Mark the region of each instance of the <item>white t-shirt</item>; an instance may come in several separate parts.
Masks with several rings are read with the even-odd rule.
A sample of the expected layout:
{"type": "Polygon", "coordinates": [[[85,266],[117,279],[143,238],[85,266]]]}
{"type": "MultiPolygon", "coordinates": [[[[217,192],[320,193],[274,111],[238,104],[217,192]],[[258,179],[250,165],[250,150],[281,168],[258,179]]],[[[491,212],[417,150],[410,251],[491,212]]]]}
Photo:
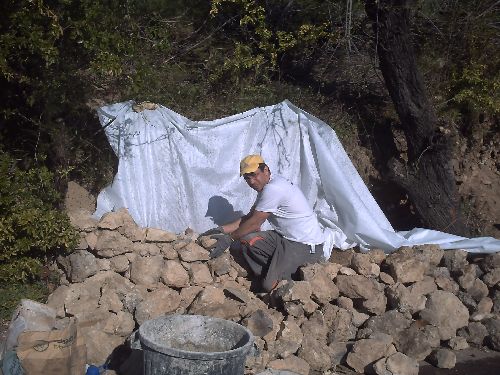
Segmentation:
{"type": "Polygon", "coordinates": [[[323,231],[320,226],[315,213],[310,206],[301,190],[287,180],[280,176],[273,176],[269,182],[264,187],[262,191],[258,193],[255,204],[255,210],[270,213],[268,220],[274,229],[284,237],[290,240],[310,245],[322,244],[325,240],[323,231]]]}

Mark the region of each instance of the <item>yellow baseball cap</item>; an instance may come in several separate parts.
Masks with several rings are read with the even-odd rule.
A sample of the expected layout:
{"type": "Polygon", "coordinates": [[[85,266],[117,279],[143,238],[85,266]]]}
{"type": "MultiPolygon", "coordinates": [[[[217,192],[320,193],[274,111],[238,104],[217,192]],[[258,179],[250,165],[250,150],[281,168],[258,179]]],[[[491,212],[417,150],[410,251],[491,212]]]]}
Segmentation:
{"type": "Polygon", "coordinates": [[[241,160],[240,165],[240,176],[241,176],[248,173],[252,173],[256,171],[261,163],[265,163],[263,159],[260,155],[249,155],[247,156],[241,160]]]}

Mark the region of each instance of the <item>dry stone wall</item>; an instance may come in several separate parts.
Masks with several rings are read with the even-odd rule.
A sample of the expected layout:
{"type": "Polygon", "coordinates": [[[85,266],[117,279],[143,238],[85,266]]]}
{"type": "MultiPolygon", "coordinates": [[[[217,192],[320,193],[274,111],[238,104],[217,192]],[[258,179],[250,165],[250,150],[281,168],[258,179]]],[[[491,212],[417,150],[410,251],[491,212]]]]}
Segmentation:
{"type": "Polygon", "coordinates": [[[500,352],[500,254],[488,255],[479,260],[470,260],[464,250],[444,251],[433,245],[402,248],[387,256],[380,249],[361,254],[354,251],[334,252],[329,262],[304,266],[300,270],[300,280],[280,282],[270,294],[253,293],[251,277],[237,252],[209,260],[208,250],[215,242],[209,238],[197,239],[198,235],[188,228],[183,235],[157,229],[137,227],[126,209],[104,215],[97,223],[86,210],[70,213],[71,221],[81,232],[81,240],[77,250],[69,256],[57,260],[57,269],[61,276],[61,285],[50,296],[46,304],[55,309],[59,319],[77,318],[80,333],[86,338],[89,363],[101,363],[146,320],[169,314],[203,314],[231,320],[243,324],[253,332],[258,352],[246,361],[246,374],[256,374],[268,369],[306,374],[330,373],[339,365],[347,366],[357,372],[390,375],[418,374],[418,361],[426,359],[440,368],[453,368],[456,360],[455,352],[471,346],[484,346],[500,352]]]}

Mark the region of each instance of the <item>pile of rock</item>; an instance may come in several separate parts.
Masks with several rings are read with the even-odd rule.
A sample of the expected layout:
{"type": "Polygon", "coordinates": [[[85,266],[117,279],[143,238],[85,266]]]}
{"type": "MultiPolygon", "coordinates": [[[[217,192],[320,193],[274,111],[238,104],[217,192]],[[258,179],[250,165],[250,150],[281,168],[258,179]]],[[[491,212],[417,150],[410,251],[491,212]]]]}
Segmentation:
{"type": "Polygon", "coordinates": [[[143,321],[167,314],[203,314],[236,321],[248,327],[255,335],[258,354],[247,359],[247,374],[255,374],[267,368],[292,371],[299,374],[328,373],[339,364],[345,364],[359,373],[372,372],[381,375],[418,374],[418,361],[426,359],[441,368],[453,368],[456,360],[454,351],[473,346],[487,345],[494,350],[500,350],[500,254],[489,255],[477,262],[470,262],[465,251],[444,251],[435,246],[405,247],[387,256],[381,249],[359,254],[355,251],[335,252],[329,262],[301,267],[299,281],[282,281],[272,293],[258,296],[251,292],[251,278],[236,252],[211,260],[206,249],[213,245],[213,240],[204,237],[197,243],[197,234],[189,230],[180,235],[156,229],[138,227],[126,210],[105,214],[98,223],[86,213],[70,215],[73,223],[81,232],[81,241],[76,252],[58,259],[62,283],[49,297],[47,304],[55,309],[59,318],[77,317],[80,334],[84,335],[87,343],[89,363],[102,363],[143,321]]]}

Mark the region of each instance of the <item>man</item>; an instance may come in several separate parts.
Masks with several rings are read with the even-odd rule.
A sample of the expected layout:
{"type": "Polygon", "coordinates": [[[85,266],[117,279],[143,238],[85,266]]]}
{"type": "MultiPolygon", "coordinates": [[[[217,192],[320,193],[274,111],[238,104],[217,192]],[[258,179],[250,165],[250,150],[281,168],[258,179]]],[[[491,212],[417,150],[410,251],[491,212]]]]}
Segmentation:
{"type": "Polygon", "coordinates": [[[262,286],[265,291],[270,291],[277,285],[280,280],[291,279],[293,275],[301,265],[320,261],[324,259],[322,245],[325,240],[323,231],[320,226],[316,216],[300,189],[292,184],[281,176],[271,176],[271,171],[260,155],[250,155],[241,160],[240,167],[240,174],[251,188],[258,192],[256,200],[249,213],[236,221],[208,231],[201,235],[209,235],[219,233],[217,243],[211,254],[212,258],[221,255],[233,241],[240,241],[242,245],[242,254],[254,274],[262,279],[262,286]],[[261,231],[261,226],[267,219],[275,230],[267,231],[261,231]]]}

